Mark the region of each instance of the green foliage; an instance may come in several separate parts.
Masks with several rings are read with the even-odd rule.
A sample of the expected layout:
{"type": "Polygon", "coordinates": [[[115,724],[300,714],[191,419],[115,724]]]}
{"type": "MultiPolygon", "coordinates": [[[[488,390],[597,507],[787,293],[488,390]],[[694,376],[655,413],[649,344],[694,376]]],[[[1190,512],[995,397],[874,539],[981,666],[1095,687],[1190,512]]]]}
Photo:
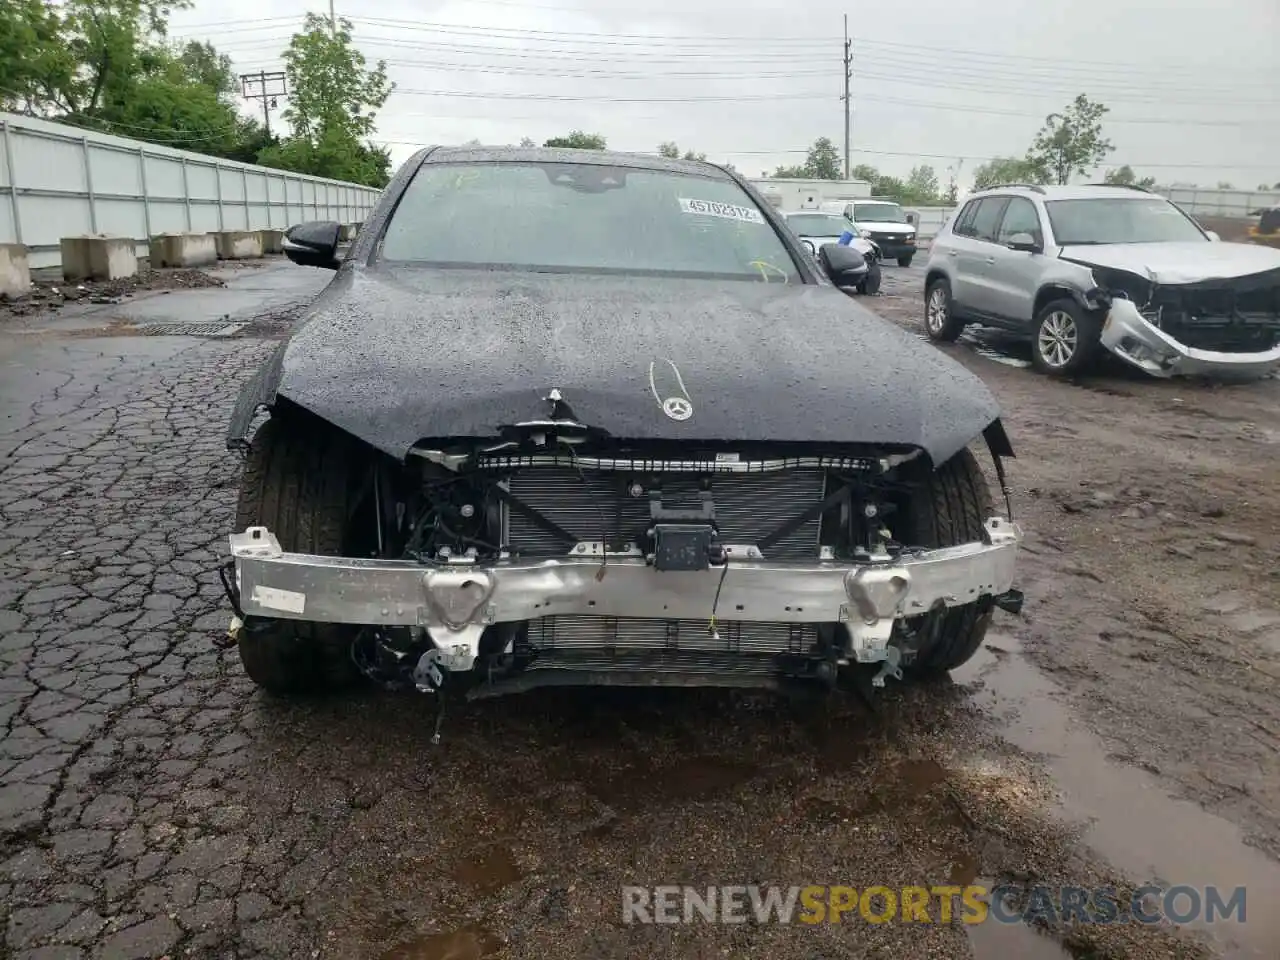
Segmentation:
{"type": "Polygon", "coordinates": [[[584,149],[593,150],[606,150],[606,140],[604,136],[597,134],[588,134],[580,130],[574,130],[566,136],[553,138],[546,140],[543,147],[554,148],[584,149]]]}
{"type": "Polygon", "coordinates": [[[32,114],[43,112],[43,108],[71,84],[76,68],[76,63],[61,34],[62,20],[57,8],[47,0],[8,0],[0,5],[0,108],[32,114]]]}
{"type": "Polygon", "coordinates": [[[823,137],[816,140],[809,150],[805,166],[809,176],[818,179],[839,180],[842,176],[842,172],[840,156],[833,142],[829,138],[823,137]]]}
{"type": "Polygon", "coordinates": [[[1104,177],[1104,183],[1126,186],[1135,186],[1151,190],[1157,182],[1154,177],[1139,178],[1130,166],[1126,164],[1117,169],[1107,171],[1104,177]]]}
{"type": "Polygon", "coordinates": [[[939,202],[939,183],[935,172],[932,166],[926,164],[917,166],[912,169],[905,185],[907,195],[904,202],[922,205],[933,205],[939,202]]]}
{"type": "Polygon", "coordinates": [[[282,114],[292,130],[289,139],[261,152],[261,164],[379,187],[385,186],[390,177],[390,159],[387,151],[368,142],[375,129],[377,111],[383,106],[395,86],[387,80],[385,61],[380,61],[370,70],[365,57],[353,44],[350,21],[340,18],[334,26],[324,16],[308,13],[301,32],[294,34],[284,57],[289,86],[289,106],[282,114]]]}
{"type": "Polygon", "coordinates": [[[974,189],[983,189],[997,184],[1008,183],[1023,183],[1042,184],[1047,183],[1049,178],[1046,170],[1034,161],[1024,158],[1005,157],[994,159],[978,167],[974,173],[974,189]]]}
{"type": "Polygon", "coordinates": [[[817,138],[809,149],[805,163],[801,166],[777,167],[771,176],[775,178],[796,179],[819,179],[838,180],[842,178],[842,166],[839,154],[833,142],[828,137],[817,138]]]}
{"type": "Polygon", "coordinates": [[[692,150],[687,150],[682,154],[677,144],[673,141],[668,141],[659,145],[658,150],[659,155],[665,158],[672,159],[677,159],[682,158],[687,160],[706,161],[707,155],[701,152],[696,153],[692,150]]]}
{"type": "Polygon", "coordinates": [[[1101,163],[1114,148],[1111,141],[1102,136],[1102,119],[1110,110],[1105,106],[1090,100],[1082,93],[1061,113],[1050,114],[1033,142],[1026,159],[1047,174],[1048,178],[1060,185],[1067,184],[1073,174],[1084,175],[1101,163]]]}

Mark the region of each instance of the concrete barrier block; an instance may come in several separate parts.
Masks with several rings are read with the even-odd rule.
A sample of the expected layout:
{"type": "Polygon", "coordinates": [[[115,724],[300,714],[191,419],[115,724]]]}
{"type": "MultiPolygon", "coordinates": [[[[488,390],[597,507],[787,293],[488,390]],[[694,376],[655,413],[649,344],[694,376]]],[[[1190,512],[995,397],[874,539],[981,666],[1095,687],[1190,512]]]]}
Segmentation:
{"type": "Polygon", "coordinates": [[[259,231],[222,231],[211,234],[215,239],[218,259],[229,260],[260,258],[263,254],[263,242],[259,231]]]}
{"type": "Polygon", "coordinates": [[[0,246],[0,298],[17,298],[25,295],[30,291],[31,279],[27,247],[21,244],[3,242],[0,246]]]}
{"type": "Polygon", "coordinates": [[[61,260],[64,280],[75,281],[86,279],[99,280],[114,280],[135,276],[138,270],[135,241],[131,238],[100,234],[61,238],[60,244],[61,260]]]}
{"type": "Polygon", "coordinates": [[[278,254],[283,252],[283,241],[284,231],[273,229],[263,229],[258,232],[261,238],[262,250],[264,254],[278,254]]]}
{"type": "Polygon", "coordinates": [[[215,263],[218,258],[217,249],[214,237],[207,233],[175,233],[154,236],[150,238],[149,249],[151,267],[198,267],[215,263]]]}

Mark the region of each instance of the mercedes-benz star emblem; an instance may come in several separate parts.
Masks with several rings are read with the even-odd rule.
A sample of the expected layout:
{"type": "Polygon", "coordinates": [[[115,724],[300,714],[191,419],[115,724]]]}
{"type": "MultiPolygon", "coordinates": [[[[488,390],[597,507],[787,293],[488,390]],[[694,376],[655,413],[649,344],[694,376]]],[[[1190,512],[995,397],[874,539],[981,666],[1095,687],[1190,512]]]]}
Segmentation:
{"type": "Polygon", "coordinates": [[[682,397],[670,397],[663,402],[662,407],[665,414],[670,418],[677,421],[689,420],[693,413],[692,404],[686,399],[682,397]]]}

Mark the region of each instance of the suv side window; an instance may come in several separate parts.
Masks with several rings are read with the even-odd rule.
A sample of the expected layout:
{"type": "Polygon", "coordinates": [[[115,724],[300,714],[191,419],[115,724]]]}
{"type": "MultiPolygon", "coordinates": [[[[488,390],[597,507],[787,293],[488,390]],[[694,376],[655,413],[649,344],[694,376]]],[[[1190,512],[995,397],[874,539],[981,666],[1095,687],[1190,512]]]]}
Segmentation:
{"type": "Polygon", "coordinates": [[[1009,198],[1001,197],[990,197],[980,199],[978,209],[974,214],[970,225],[971,233],[965,234],[981,241],[996,242],[998,227],[1009,198]]]}
{"type": "Polygon", "coordinates": [[[973,219],[981,200],[967,202],[959,215],[953,228],[953,233],[958,236],[973,237],[972,226],[973,219]]]}
{"type": "Polygon", "coordinates": [[[1033,202],[1025,198],[1016,197],[1010,199],[1002,220],[997,239],[1001,243],[1006,245],[1015,234],[1029,234],[1038,242],[1043,243],[1043,234],[1038,213],[1033,202]]]}

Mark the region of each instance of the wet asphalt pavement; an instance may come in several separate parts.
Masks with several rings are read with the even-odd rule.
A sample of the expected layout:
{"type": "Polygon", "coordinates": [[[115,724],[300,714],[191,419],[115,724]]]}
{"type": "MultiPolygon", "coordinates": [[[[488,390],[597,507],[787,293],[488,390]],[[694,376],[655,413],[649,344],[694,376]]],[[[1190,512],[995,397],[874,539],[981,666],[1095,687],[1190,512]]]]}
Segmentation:
{"type": "MultiPolygon", "coordinates": [[[[294,958],[667,957],[872,958],[1275,957],[1280,929],[1265,908],[1280,888],[1277,739],[1280,722],[1277,580],[1232,584],[1234,570],[1275,568],[1277,395],[1269,386],[1202,397],[1121,379],[1107,392],[1046,383],[1026,370],[951,347],[997,389],[1022,457],[1014,467],[1015,510],[1029,531],[1024,618],[1002,617],[982,654],[948,683],[885,690],[874,711],[851,699],[814,705],[719,692],[541,693],[476,705],[446,718],[440,747],[429,743],[435,713],[426,699],[365,691],[342,699],[285,704],[262,697],[213,641],[230,617],[215,570],[231,519],[239,463],[222,442],[235,391],[271,348],[276,330],[261,317],[288,316],[331,275],[274,263],[228,272],[229,287],[151,296],[0,327],[0,875],[1,957],[28,960],[178,957],[294,958]],[[627,883],[924,885],[1004,882],[1131,886],[1150,881],[1249,887],[1249,923],[1174,935],[1163,928],[913,924],[623,926],[620,887],[627,883]],[[182,322],[239,328],[224,338],[135,334],[132,324],[182,322]],[[1110,443],[1146,458],[1146,496],[1101,448],[1110,443]],[[1224,513],[1210,518],[1181,500],[1183,490],[1214,497],[1224,513]],[[1224,785],[1221,795],[1193,777],[1201,772],[1224,785]],[[1166,413],[1173,401],[1209,414],[1166,413]],[[1184,630],[1182,602],[1200,618],[1184,630]]],[[[921,272],[890,269],[877,309],[909,325],[921,272]]]]}

